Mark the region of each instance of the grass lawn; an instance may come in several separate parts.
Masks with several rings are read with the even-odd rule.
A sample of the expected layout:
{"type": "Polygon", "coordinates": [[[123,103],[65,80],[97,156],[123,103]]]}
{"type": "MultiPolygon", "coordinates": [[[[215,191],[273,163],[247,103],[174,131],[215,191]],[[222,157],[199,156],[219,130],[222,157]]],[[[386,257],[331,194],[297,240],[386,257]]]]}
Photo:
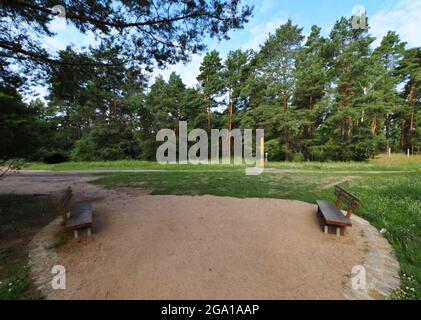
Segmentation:
{"type": "MultiPolygon", "coordinates": [[[[332,172],[285,172],[277,170],[257,176],[246,176],[243,171],[234,170],[226,172],[176,172],[112,173],[104,174],[94,183],[108,187],[115,187],[120,186],[152,189],[152,194],[167,195],[202,195],[207,194],[219,196],[244,197],[263,197],[300,200],[314,203],[316,199],[334,199],[333,190],[333,185],[339,183],[361,199],[362,205],[358,214],[366,219],[379,229],[387,229],[385,236],[394,247],[401,266],[401,280],[404,285],[402,289],[397,292],[397,298],[410,299],[421,299],[421,173],[413,172],[383,173],[379,174],[355,172],[350,172],[343,174],[332,172]]],[[[351,171],[346,164],[335,169],[351,171]]]]}
{"type": "Polygon", "coordinates": [[[27,195],[18,195],[0,194],[0,300],[9,299],[41,299],[34,287],[30,275],[30,267],[28,263],[28,244],[33,236],[57,215],[56,207],[49,200],[27,195]]]}
{"type": "MultiPolygon", "coordinates": [[[[408,158],[404,155],[396,154],[389,158],[387,155],[382,155],[370,161],[364,162],[302,162],[298,163],[290,162],[270,162],[270,168],[289,170],[300,170],[347,171],[421,171],[421,155],[419,155],[408,158]]],[[[38,170],[132,170],[179,170],[181,171],[186,170],[191,171],[195,170],[200,171],[223,171],[244,170],[245,166],[241,165],[205,165],[175,164],[163,165],[156,162],[133,160],[121,160],[119,161],[76,162],[67,162],[56,164],[30,163],[25,169],[38,170]]]]}

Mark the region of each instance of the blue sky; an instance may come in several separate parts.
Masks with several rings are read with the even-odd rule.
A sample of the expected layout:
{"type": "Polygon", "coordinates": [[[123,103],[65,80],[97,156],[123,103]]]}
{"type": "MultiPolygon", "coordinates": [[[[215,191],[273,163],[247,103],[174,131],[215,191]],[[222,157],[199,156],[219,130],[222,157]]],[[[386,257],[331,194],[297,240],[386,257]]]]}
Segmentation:
{"type": "MultiPolygon", "coordinates": [[[[389,30],[397,31],[403,40],[408,42],[408,47],[421,46],[421,0],[286,0],[245,0],[244,3],[254,6],[253,16],[243,30],[231,31],[229,34],[232,39],[219,42],[212,39],[205,40],[209,50],[215,49],[219,51],[223,57],[231,50],[240,49],[258,49],[270,33],[290,18],[297,24],[304,28],[304,35],[308,34],[312,25],[316,24],[322,28],[322,32],[327,35],[337,19],[342,16],[350,17],[357,6],[362,6],[366,9],[371,27],[370,32],[379,39],[389,30]]],[[[95,44],[95,37],[91,34],[81,34],[73,27],[65,24],[63,19],[57,18],[52,24],[52,29],[57,33],[56,37],[43,39],[46,48],[52,50],[63,49],[67,45],[72,43],[79,47],[95,44]]],[[[196,85],[196,78],[203,55],[193,55],[190,63],[170,66],[165,70],[157,70],[151,76],[151,82],[157,74],[162,74],[166,79],[173,70],[180,74],[186,84],[190,86],[196,85]]],[[[41,95],[45,94],[45,90],[39,89],[41,95]]]]}

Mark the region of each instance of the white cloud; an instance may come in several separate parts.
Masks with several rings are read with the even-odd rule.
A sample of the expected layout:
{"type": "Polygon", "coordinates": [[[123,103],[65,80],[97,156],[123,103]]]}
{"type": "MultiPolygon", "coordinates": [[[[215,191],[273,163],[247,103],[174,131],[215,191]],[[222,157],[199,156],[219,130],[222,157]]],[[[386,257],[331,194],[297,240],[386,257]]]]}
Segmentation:
{"type": "Polygon", "coordinates": [[[153,72],[151,79],[151,83],[153,83],[153,79],[157,77],[159,74],[163,76],[166,81],[172,72],[174,72],[181,76],[183,81],[186,86],[191,87],[195,87],[197,83],[196,77],[198,76],[199,72],[199,68],[201,63],[203,59],[202,55],[195,54],[192,57],[191,61],[185,64],[181,62],[171,66],[168,66],[168,68],[163,70],[157,70],[153,72]]]}
{"type": "Polygon", "coordinates": [[[260,5],[259,9],[261,13],[265,13],[271,9],[274,8],[277,3],[277,0],[263,0],[260,5]]]}
{"type": "Polygon", "coordinates": [[[88,30],[84,35],[83,33],[83,38],[79,41],[75,43],[74,41],[73,43],[77,48],[82,49],[82,47],[86,47],[91,46],[95,47],[99,45],[100,44],[100,40],[96,38],[95,34],[92,31],[88,30]]]}
{"type": "Polygon", "coordinates": [[[85,33],[81,33],[75,26],[64,23],[65,19],[61,18],[55,17],[49,25],[51,31],[55,32],[55,35],[51,37],[42,37],[41,40],[43,44],[44,48],[54,53],[60,50],[64,50],[68,45],[73,45],[77,50],[81,50],[83,46],[84,47],[88,47],[90,44],[94,47],[98,45],[100,41],[96,39],[95,34],[89,30],[85,33]]]}
{"type": "Polygon", "coordinates": [[[252,49],[257,50],[264,42],[268,37],[269,33],[273,33],[280,25],[286,22],[286,19],[280,18],[277,17],[264,23],[255,26],[250,28],[250,40],[241,46],[243,50],[248,49],[252,49]]]}
{"type": "Polygon", "coordinates": [[[48,26],[53,32],[57,32],[61,30],[63,30],[67,27],[66,18],[55,16],[49,24],[48,26]]]}
{"type": "Polygon", "coordinates": [[[60,50],[64,50],[65,49],[67,45],[66,41],[64,41],[59,37],[55,36],[53,37],[44,37],[42,41],[45,49],[52,52],[56,52],[60,50]]]}
{"type": "Polygon", "coordinates": [[[387,9],[380,10],[370,18],[371,32],[377,39],[375,43],[377,46],[383,37],[387,34],[388,31],[396,31],[400,36],[402,40],[407,42],[409,47],[414,47],[421,46],[421,38],[420,34],[421,26],[421,0],[399,0],[395,5],[387,9]]]}

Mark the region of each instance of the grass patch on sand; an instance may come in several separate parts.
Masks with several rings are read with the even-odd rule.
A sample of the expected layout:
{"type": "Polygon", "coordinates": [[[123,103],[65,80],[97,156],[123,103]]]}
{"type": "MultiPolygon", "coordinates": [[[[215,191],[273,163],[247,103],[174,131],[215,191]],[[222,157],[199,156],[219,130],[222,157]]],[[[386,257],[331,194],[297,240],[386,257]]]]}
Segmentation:
{"type": "Polygon", "coordinates": [[[41,299],[34,286],[30,274],[30,267],[28,263],[28,245],[33,236],[57,215],[57,210],[55,206],[49,199],[36,197],[29,195],[0,194],[0,300],[35,299],[41,299]]]}
{"type": "Polygon", "coordinates": [[[385,236],[394,248],[401,266],[401,280],[403,284],[402,289],[397,291],[397,299],[421,299],[421,173],[384,173],[380,174],[358,173],[341,174],[337,173],[297,172],[266,172],[258,176],[246,176],[243,171],[223,172],[172,172],[118,173],[105,174],[93,183],[109,187],[133,187],[150,189],[154,195],[206,195],[227,196],[243,198],[251,197],[289,199],[300,200],[313,203],[318,199],[334,200],[333,185],[338,182],[361,199],[362,205],[357,214],[369,221],[373,225],[379,229],[387,229],[385,236]]]}

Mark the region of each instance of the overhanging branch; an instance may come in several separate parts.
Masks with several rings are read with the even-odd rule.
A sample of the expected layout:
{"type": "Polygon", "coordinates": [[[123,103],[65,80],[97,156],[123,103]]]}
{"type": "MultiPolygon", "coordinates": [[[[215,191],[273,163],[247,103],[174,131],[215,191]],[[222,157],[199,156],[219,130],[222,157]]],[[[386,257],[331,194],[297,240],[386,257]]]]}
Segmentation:
{"type": "MultiPolygon", "coordinates": [[[[108,27],[112,27],[118,29],[122,29],[134,27],[149,26],[162,24],[166,24],[183,20],[192,19],[202,17],[206,17],[216,19],[222,21],[229,21],[229,18],[222,18],[208,12],[197,11],[189,14],[172,17],[163,18],[147,20],[147,21],[127,23],[123,22],[116,22],[96,19],[91,17],[81,16],[66,12],[66,19],[76,20],[87,23],[91,23],[95,25],[100,25],[108,27]]],[[[24,1],[16,1],[20,6],[30,8],[48,14],[52,14],[52,10],[50,8],[46,8],[24,1]]]]}

